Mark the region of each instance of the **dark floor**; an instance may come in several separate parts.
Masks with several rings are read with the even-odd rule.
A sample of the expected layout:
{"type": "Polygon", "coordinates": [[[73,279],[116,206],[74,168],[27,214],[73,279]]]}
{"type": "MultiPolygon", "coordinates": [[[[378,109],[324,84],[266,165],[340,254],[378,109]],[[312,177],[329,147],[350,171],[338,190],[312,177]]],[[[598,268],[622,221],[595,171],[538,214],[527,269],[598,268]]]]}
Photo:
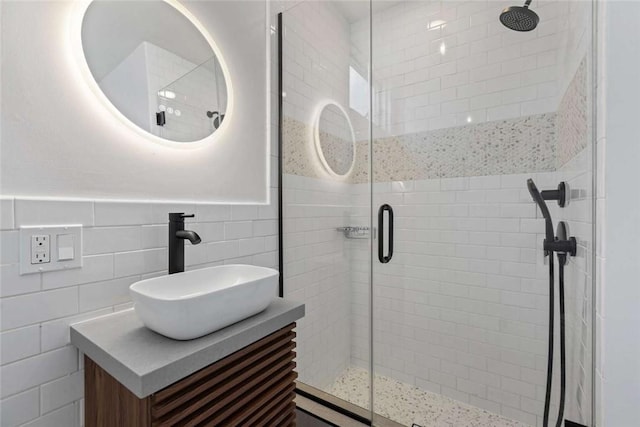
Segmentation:
{"type": "Polygon", "coordinates": [[[297,427],[331,427],[332,425],[303,411],[299,409],[296,409],[296,415],[297,427]]]}

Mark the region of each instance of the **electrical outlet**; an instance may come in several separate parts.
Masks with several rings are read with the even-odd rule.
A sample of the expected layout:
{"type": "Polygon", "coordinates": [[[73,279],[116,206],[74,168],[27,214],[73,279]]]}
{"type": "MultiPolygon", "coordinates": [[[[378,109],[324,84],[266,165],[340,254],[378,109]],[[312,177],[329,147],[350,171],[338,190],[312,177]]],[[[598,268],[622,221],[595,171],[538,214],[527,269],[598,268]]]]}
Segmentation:
{"type": "Polygon", "coordinates": [[[31,264],[35,264],[50,263],[50,235],[44,234],[37,235],[31,235],[31,264]]]}

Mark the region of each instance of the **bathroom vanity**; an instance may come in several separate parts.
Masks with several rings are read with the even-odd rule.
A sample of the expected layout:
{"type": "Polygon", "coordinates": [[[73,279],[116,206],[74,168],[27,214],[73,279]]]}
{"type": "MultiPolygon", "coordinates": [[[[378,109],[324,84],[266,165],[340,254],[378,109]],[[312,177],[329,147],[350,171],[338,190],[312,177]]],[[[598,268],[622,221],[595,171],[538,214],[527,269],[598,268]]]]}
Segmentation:
{"type": "Polygon", "coordinates": [[[146,328],[131,309],[76,324],[71,327],[71,342],[84,353],[85,387],[85,427],[106,426],[112,427],[218,425],[222,426],[251,425],[295,425],[294,391],[295,387],[295,322],[304,315],[304,305],[276,298],[267,309],[251,317],[198,339],[183,341],[169,339],[146,328]]]}

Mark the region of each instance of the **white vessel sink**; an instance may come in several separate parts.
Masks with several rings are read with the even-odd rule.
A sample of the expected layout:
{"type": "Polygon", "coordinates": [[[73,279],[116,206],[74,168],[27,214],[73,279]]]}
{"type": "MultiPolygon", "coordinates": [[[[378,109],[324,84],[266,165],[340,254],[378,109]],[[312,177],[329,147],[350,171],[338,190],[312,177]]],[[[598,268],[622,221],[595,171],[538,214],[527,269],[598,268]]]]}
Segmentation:
{"type": "Polygon", "coordinates": [[[173,339],[182,340],[194,339],[213,332],[265,310],[277,294],[279,272],[273,269],[248,265],[225,265],[169,275],[140,281],[130,285],[130,292],[135,305],[135,313],[149,329],[173,339]]]}

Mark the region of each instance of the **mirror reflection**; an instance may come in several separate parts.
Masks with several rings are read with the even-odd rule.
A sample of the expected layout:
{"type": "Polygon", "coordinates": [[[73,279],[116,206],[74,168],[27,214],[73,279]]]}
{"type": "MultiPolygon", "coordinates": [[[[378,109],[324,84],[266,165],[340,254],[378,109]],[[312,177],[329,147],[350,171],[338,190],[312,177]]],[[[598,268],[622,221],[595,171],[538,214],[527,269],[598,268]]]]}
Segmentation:
{"type": "Polygon", "coordinates": [[[169,3],[162,1],[116,1],[94,0],[87,8],[82,24],[82,43],[84,54],[94,79],[112,104],[127,118],[137,126],[152,134],[165,139],[178,142],[191,142],[200,140],[214,133],[221,125],[226,116],[227,100],[227,84],[219,60],[209,43],[191,21],[169,3]]]}
{"type": "Polygon", "coordinates": [[[337,175],[342,176],[347,175],[353,167],[355,159],[355,139],[352,126],[348,116],[345,110],[337,104],[333,103],[328,103],[321,109],[317,120],[316,133],[316,145],[318,153],[326,168],[331,172],[337,175]]]}

